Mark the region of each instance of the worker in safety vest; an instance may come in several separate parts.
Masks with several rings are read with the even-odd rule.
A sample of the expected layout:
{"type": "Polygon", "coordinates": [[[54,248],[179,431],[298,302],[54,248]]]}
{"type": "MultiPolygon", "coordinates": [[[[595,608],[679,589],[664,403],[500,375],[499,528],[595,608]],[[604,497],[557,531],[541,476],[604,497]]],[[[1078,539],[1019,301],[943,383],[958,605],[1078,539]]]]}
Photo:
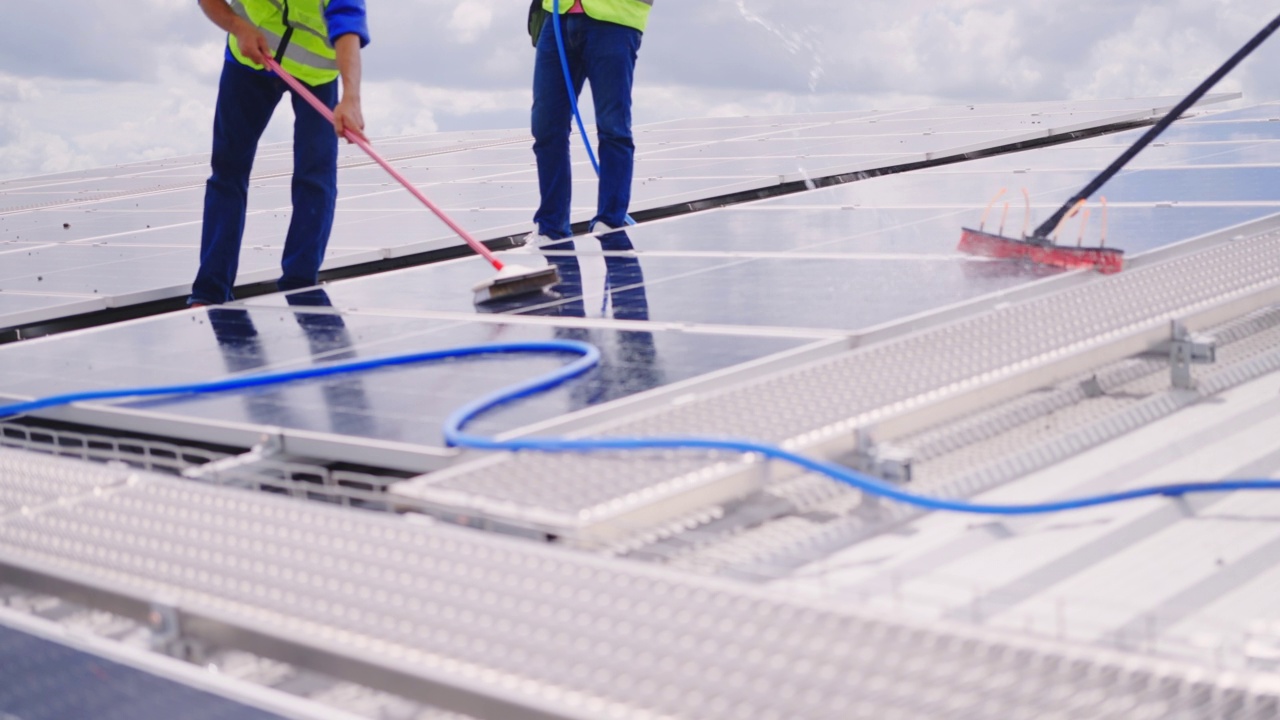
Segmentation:
{"type": "Polygon", "coordinates": [[[200,7],[213,23],[228,33],[226,58],[221,76],[215,113],[211,161],[212,171],[206,187],[199,267],[188,305],[218,304],[232,300],[246,213],[248,183],[258,143],[280,99],[289,90],[295,115],[292,190],[293,212],[284,245],[279,289],[286,290],[316,285],[331,229],[336,201],[337,138],[347,129],[363,137],[364,124],[360,101],[360,51],[369,41],[364,0],[198,0],[200,7]],[[263,66],[264,57],[271,56],[335,112],[332,124],[263,66]]]}
{"type": "MultiPolygon", "coordinates": [[[[641,41],[653,0],[558,0],[564,49],[576,96],[586,80],[590,82],[597,129],[600,173],[596,214],[590,225],[596,234],[627,225],[634,161],[634,145],[631,128],[631,100],[634,69],[641,41]]],[[[534,217],[536,232],[528,239],[533,242],[570,237],[571,188],[570,137],[572,109],[563,72],[552,19],[544,21],[537,39],[533,87],[532,127],[541,201],[534,217]]],[[[557,3],[553,0],[542,0],[543,9],[552,13],[557,3]]]]}

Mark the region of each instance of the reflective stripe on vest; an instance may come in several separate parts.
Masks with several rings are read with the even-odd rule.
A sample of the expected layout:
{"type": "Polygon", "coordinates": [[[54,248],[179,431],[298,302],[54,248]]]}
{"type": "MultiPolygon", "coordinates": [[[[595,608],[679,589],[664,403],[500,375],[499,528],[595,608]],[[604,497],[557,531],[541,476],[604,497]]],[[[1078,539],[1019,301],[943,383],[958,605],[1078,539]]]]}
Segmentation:
{"type": "MultiPolygon", "coordinates": [[[[583,9],[587,15],[595,19],[615,23],[634,28],[642,32],[645,30],[649,13],[653,4],[653,0],[582,0],[583,9]]],[[[560,8],[562,15],[574,4],[572,0],[560,0],[560,8]]],[[[554,5],[553,0],[543,0],[543,8],[549,12],[553,11],[554,5]]]]}
{"type": "MultiPolygon", "coordinates": [[[[328,37],[323,11],[329,0],[231,0],[231,7],[235,13],[257,27],[275,50],[275,54],[284,69],[309,85],[320,85],[338,78],[336,54],[328,37]]],[[[242,54],[234,35],[229,35],[229,46],[234,57],[243,64],[258,69],[263,68],[242,54]]]]}

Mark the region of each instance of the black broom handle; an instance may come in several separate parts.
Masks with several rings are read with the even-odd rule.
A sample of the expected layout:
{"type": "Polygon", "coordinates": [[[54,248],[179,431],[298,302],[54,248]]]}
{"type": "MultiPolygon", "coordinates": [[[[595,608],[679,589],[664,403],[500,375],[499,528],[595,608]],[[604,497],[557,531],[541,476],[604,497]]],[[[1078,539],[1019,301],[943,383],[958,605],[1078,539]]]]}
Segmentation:
{"type": "Polygon", "coordinates": [[[1061,220],[1077,203],[1090,197],[1151,142],[1188,109],[1197,102],[1216,84],[1280,27],[1280,16],[1277,16],[1261,31],[1151,128],[1147,132],[1086,186],[1070,199],[1047,220],[1034,231],[1033,237],[1045,238],[1056,229],[1061,220]]]}

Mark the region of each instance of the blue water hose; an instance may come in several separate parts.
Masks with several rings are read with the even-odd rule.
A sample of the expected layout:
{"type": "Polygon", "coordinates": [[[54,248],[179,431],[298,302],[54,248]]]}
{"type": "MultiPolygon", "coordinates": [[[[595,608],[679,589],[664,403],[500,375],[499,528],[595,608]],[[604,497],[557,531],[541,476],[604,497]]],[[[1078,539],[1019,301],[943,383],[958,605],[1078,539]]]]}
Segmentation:
{"type": "Polygon", "coordinates": [[[567,340],[476,345],[325,365],[299,370],[251,374],[212,382],[71,393],[0,406],[0,418],[82,401],[163,396],[204,395],[283,384],[294,381],[365,372],[377,369],[466,357],[533,353],[577,356],[575,360],[547,374],[507,387],[468,404],[448,416],[443,430],[449,446],[487,450],[588,453],[606,451],[673,450],[726,451],[751,454],[788,463],[824,475],[872,495],[930,510],[1006,516],[1045,514],[1128,501],[1146,497],[1246,490],[1280,490],[1280,481],[1265,479],[1183,483],[1143,487],[1119,492],[1028,504],[987,504],[922,495],[830,462],[811,458],[750,440],[689,437],[594,438],[590,439],[540,438],[496,439],[469,434],[464,428],[483,414],[501,406],[556,387],[591,370],[600,360],[600,351],[589,343],[567,340]]]}
{"type": "MultiPolygon", "coordinates": [[[[567,58],[567,52],[563,41],[559,5],[559,0],[553,0],[553,11],[552,24],[562,70],[566,85],[566,90],[576,122],[591,164],[598,180],[600,176],[600,167],[587,135],[584,122],[579,109],[577,98],[567,58]]],[[[634,219],[628,214],[625,218],[627,225],[636,225],[634,219]]]]}

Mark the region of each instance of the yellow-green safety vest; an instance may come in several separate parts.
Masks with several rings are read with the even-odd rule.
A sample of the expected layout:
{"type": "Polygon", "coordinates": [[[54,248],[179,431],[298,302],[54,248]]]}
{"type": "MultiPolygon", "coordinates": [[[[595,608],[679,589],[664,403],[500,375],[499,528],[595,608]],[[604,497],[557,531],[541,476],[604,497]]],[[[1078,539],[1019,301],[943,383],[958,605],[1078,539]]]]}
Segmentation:
{"type": "MultiPolygon", "coordinates": [[[[634,28],[643,32],[646,26],[648,17],[654,0],[582,0],[583,9],[587,15],[595,19],[615,23],[634,28]]],[[[561,14],[567,13],[574,4],[573,0],[558,0],[561,14]]],[[[550,13],[554,11],[554,0],[543,0],[543,8],[550,13]]]]}
{"type": "MultiPolygon", "coordinates": [[[[316,86],[335,80],[339,75],[335,50],[330,40],[324,11],[330,0],[230,0],[233,11],[256,26],[279,55],[279,49],[284,43],[284,54],[278,61],[286,71],[309,85],[316,86]]],[[[229,35],[229,47],[234,57],[243,64],[256,69],[263,68],[242,54],[234,35],[229,35]]]]}

